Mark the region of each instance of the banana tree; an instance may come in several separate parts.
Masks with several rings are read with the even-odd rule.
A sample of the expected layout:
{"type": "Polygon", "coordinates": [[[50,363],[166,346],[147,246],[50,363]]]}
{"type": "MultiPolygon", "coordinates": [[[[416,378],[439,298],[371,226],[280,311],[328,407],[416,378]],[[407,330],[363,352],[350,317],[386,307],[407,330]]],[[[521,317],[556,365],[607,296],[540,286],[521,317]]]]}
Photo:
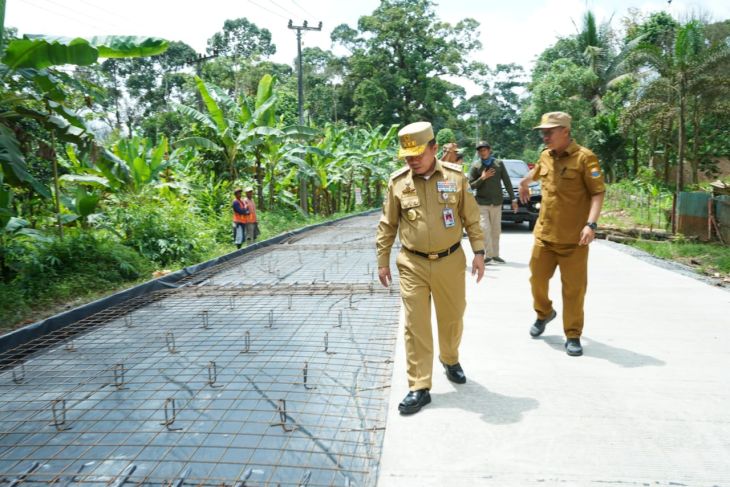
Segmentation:
{"type": "Polygon", "coordinates": [[[280,153],[286,140],[313,135],[317,132],[307,127],[291,126],[282,128],[276,119],[277,96],[274,91],[275,78],[267,74],[260,81],[255,99],[242,98],[238,103],[220,89],[197,78],[196,83],[207,112],[206,114],[185,105],[173,104],[174,109],[200,123],[212,135],[208,137],[200,136],[191,136],[176,141],[175,146],[194,146],[220,153],[225,161],[232,179],[236,180],[239,176],[239,166],[245,162],[244,155],[249,154],[253,156],[253,168],[257,183],[258,199],[261,204],[264,202],[263,193],[266,175],[272,171],[269,166],[278,164],[281,159],[287,159],[286,150],[280,153]]]}
{"type": "Polygon", "coordinates": [[[64,193],[61,197],[62,204],[71,212],[63,215],[62,221],[67,224],[73,221],[79,221],[82,228],[87,228],[91,217],[97,213],[98,204],[102,196],[101,191],[90,190],[80,185],[71,193],[64,193]]]}
{"type": "MultiPolygon", "coordinates": [[[[217,87],[208,84],[198,77],[195,77],[196,84],[206,109],[205,113],[184,105],[173,103],[173,108],[180,113],[200,123],[212,135],[208,136],[192,136],[180,139],[176,142],[176,146],[193,146],[220,153],[224,160],[232,180],[238,179],[240,162],[244,153],[248,151],[259,154],[259,146],[264,143],[261,137],[268,134],[268,128],[273,127],[273,108],[277,100],[270,90],[274,80],[270,75],[266,75],[259,83],[259,92],[264,85],[268,86],[268,96],[261,100],[258,96],[253,108],[245,98],[238,103],[217,87]]],[[[257,176],[259,170],[257,157],[257,176]]],[[[256,178],[261,180],[263,175],[256,178]]]]}
{"type": "Polygon", "coordinates": [[[397,131],[397,126],[393,125],[383,134],[383,127],[379,126],[372,128],[358,130],[353,136],[357,139],[349,146],[358,148],[349,152],[348,164],[349,171],[347,208],[353,208],[350,199],[352,190],[360,182],[368,207],[381,199],[383,185],[389,175],[395,168],[395,151],[394,142],[397,131]]]}
{"type": "Polygon", "coordinates": [[[133,137],[129,139],[122,139],[113,146],[112,151],[118,158],[126,162],[130,170],[130,177],[125,188],[131,192],[138,193],[146,186],[157,180],[160,174],[169,165],[169,161],[166,157],[169,149],[167,138],[162,136],[157,146],[153,146],[148,139],[140,137],[133,137]]]}
{"type": "Polygon", "coordinates": [[[38,36],[28,36],[8,42],[0,64],[0,166],[10,185],[28,187],[44,197],[50,196],[50,191],[29,174],[25,157],[17,138],[35,141],[24,146],[41,146],[46,148],[43,153],[53,166],[54,180],[54,201],[60,235],[63,235],[60,212],[60,199],[56,144],[72,143],[82,152],[88,155],[94,163],[121,178],[129,178],[129,167],[101,144],[87,125],[83,116],[73,106],[72,100],[81,85],[64,73],[52,68],[64,65],[86,66],[95,63],[100,57],[111,58],[145,56],[159,54],[167,48],[167,42],[161,39],[111,36],[87,39],[38,36]],[[32,119],[48,133],[40,135],[25,128],[32,119]],[[69,86],[76,88],[75,92],[69,92],[69,86]]]}
{"type": "Polygon", "coordinates": [[[348,131],[343,127],[327,123],[323,131],[323,135],[310,151],[306,158],[315,175],[312,199],[313,211],[328,215],[338,210],[339,206],[339,196],[346,173],[344,168],[348,156],[347,135],[348,131]]]}

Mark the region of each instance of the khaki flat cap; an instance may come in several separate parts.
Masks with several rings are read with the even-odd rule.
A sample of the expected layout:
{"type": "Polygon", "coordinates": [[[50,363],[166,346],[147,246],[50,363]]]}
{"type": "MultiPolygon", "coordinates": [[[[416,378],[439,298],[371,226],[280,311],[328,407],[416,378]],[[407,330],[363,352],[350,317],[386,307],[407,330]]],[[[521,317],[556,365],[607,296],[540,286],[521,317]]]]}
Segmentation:
{"type": "Polygon", "coordinates": [[[427,122],[417,122],[404,126],[398,133],[400,144],[400,148],[398,153],[398,157],[403,158],[413,156],[417,156],[423,153],[429,141],[434,140],[434,133],[431,123],[427,122]]]}
{"type": "Polygon", "coordinates": [[[569,129],[571,128],[571,123],[572,117],[568,114],[564,112],[548,112],[543,115],[540,122],[538,126],[532,127],[535,129],[545,129],[557,127],[565,127],[569,129]]]}

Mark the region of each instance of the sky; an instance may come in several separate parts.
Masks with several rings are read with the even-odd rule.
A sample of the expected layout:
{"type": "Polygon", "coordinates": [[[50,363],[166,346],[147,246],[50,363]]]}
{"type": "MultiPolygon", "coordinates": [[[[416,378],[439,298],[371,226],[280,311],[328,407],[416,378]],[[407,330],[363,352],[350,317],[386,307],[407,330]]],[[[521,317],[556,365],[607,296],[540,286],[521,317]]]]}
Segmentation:
{"type": "MultiPolygon", "coordinates": [[[[201,53],[205,52],[207,39],[222,28],[225,19],[245,17],[261,28],[270,29],[277,52],[270,60],[291,65],[296,57],[296,34],[286,26],[290,19],[298,26],[306,19],[311,27],[323,22],[322,32],[304,32],[303,47],[333,48],[330,38],[331,30],[343,23],[356,27],[359,16],[372,14],[380,0],[204,0],[12,0],[7,0],[5,26],[18,28],[20,34],[41,34],[78,37],[112,34],[150,36],[183,41],[201,53]]],[[[615,0],[611,1],[569,0],[442,0],[436,8],[436,14],[441,20],[453,23],[469,16],[480,23],[482,49],[470,58],[492,66],[501,63],[516,63],[530,68],[536,56],[559,37],[574,34],[586,9],[591,8],[600,23],[612,18],[614,27],[619,28],[630,7],[646,13],[666,10],[676,18],[682,19],[692,12],[701,12],[716,21],[730,19],[730,0],[667,1],[663,0],[615,0]]],[[[339,55],[346,52],[334,49],[339,55]]]]}

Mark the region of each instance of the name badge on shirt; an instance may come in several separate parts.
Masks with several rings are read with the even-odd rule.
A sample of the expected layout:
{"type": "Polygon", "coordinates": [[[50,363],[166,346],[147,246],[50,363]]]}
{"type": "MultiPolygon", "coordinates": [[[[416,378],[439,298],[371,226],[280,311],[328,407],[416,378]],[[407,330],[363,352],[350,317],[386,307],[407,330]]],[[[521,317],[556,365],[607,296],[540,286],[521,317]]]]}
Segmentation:
{"type": "Polygon", "coordinates": [[[453,210],[453,209],[448,207],[443,209],[443,218],[444,224],[446,228],[450,228],[455,226],[455,222],[453,210]]]}
{"type": "Polygon", "coordinates": [[[437,191],[441,193],[450,193],[457,192],[457,186],[456,182],[448,180],[441,180],[437,182],[437,191]]]}

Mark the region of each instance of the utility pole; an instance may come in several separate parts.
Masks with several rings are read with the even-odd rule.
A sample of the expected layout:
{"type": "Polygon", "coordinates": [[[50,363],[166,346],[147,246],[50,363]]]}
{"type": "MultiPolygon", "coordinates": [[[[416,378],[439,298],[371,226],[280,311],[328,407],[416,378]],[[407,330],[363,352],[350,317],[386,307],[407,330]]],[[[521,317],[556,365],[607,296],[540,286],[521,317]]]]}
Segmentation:
{"type": "Polygon", "coordinates": [[[476,141],[475,139],[475,144],[479,144],[480,139],[479,130],[479,114],[477,110],[476,114],[475,133],[476,141]]]}
{"type": "MultiPolygon", "coordinates": [[[[301,26],[297,26],[293,25],[293,21],[289,19],[288,28],[297,31],[298,73],[298,106],[299,124],[304,126],[303,107],[303,77],[302,62],[301,41],[302,31],[321,31],[322,27],[321,20],[316,28],[308,26],[306,19],[301,26]]],[[[308,216],[307,182],[303,175],[300,175],[300,206],[304,214],[308,216]]]]}
{"type": "Polygon", "coordinates": [[[6,6],[6,0],[0,0],[0,50],[3,46],[4,38],[4,21],[6,6]]]}

